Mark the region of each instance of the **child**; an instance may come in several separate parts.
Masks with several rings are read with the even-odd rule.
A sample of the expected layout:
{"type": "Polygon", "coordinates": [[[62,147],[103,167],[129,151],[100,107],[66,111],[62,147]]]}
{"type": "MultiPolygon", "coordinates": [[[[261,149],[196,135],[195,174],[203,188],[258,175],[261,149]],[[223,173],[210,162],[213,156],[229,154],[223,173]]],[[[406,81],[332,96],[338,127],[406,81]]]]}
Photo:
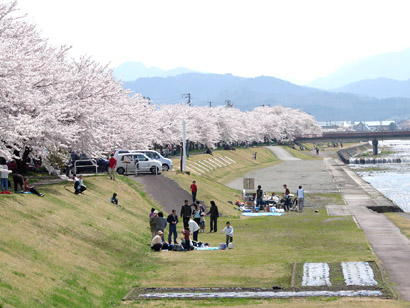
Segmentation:
{"type": "Polygon", "coordinates": [[[119,206],[120,207],[121,207],[118,203],[117,195],[115,192],[111,198],[111,203],[112,203],[119,206]]]}
{"type": "Polygon", "coordinates": [[[202,212],[200,218],[200,229],[203,234],[205,231],[205,214],[206,213],[202,212]]]}
{"type": "Polygon", "coordinates": [[[233,228],[230,224],[230,222],[226,222],[226,226],[222,231],[222,233],[225,233],[226,231],[226,245],[228,249],[229,242],[232,242],[233,240],[233,228]]]}
{"type": "Polygon", "coordinates": [[[186,251],[192,250],[191,249],[190,241],[191,243],[190,236],[190,232],[189,227],[186,227],[183,231],[182,229],[182,233],[184,236],[184,243],[183,245],[186,251]]]}

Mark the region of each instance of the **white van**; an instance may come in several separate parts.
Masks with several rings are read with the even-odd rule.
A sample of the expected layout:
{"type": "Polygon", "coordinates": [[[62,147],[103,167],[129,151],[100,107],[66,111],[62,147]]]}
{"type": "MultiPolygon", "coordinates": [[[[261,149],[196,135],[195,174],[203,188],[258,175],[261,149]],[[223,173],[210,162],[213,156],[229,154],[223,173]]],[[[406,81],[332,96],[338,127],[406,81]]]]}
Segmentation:
{"type": "Polygon", "coordinates": [[[149,150],[120,150],[118,149],[114,151],[114,158],[118,160],[118,155],[126,153],[143,153],[153,160],[157,160],[161,162],[162,166],[162,170],[165,171],[172,170],[173,168],[172,160],[164,157],[159,153],[157,151],[149,150]]]}
{"type": "Polygon", "coordinates": [[[153,174],[160,174],[162,169],[162,165],[160,161],[151,159],[143,153],[124,153],[117,155],[117,165],[116,169],[117,173],[122,174],[135,174],[141,172],[150,172],[153,174]]]}
{"type": "Polygon", "coordinates": [[[135,152],[142,153],[143,153],[150,158],[156,160],[160,161],[162,164],[162,170],[165,171],[172,170],[173,168],[172,160],[164,157],[159,153],[157,151],[149,150],[139,150],[135,152]]]}

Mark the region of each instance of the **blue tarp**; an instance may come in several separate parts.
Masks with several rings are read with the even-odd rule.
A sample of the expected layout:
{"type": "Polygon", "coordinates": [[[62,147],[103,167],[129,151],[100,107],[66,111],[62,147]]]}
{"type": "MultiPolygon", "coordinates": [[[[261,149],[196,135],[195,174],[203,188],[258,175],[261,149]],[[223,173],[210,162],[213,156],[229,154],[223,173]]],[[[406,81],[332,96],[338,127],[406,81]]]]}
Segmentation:
{"type": "Polygon", "coordinates": [[[220,248],[218,247],[195,247],[195,250],[220,250],[220,248]]]}
{"type": "Polygon", "coordinates": [[[242,216],[259,217],[257,216],[281,216],[285,213],[269,212],[262,212],[260,213],[242,213],[242,216]]]}

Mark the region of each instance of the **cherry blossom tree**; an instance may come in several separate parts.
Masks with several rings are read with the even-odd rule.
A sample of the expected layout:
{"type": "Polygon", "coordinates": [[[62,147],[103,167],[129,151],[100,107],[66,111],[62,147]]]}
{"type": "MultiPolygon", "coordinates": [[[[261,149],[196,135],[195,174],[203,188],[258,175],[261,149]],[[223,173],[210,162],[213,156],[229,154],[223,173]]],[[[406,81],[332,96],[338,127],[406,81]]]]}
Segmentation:
{"type": "Polygon", "coordinates": [[[23,17],[16,17],[16,1],[0,5],[0,155],[8,159],[16,159],[23,173],[29,155],[40,157],[49,171],[54,171],[55,161],[68,161],[69,153],[76,151],[92,156],[108,153],[117,148],[144,149],[155,145],[180,144],[182,136],[182,120],[186,121],[186,136],[192,142],[211,147],[218,143],[232,144],[246,142],[261,142],[309,133],[317,134],[322,131],[312,116],[302,111],[280,106],[255,108],[253,111],[243,112],[236,108],[222,107],[193,107],[183,104],[156,106],[138,94],[131,96],[114,77],[111,70],[95,61],[90,56],[72,60],[68,55],[69,48],[65,46],[58,47],[50,46],[46,39],[39,34],[35,26],[27,23],[23,17]]]}

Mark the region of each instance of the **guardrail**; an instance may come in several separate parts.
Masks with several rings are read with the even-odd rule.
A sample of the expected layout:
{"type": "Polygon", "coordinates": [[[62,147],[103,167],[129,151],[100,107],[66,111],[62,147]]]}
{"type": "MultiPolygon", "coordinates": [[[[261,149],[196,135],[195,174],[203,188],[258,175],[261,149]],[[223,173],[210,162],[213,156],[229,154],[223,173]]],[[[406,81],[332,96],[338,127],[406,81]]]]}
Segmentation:
{"type": "Polygon", "coordinates": [[[87,160],[76,160],[74,163],[74,173],[77,174],[78,172],[77,168],[86,168],[95,167],[95,174],[99,173],[98,172],[98,165],[94,159],[91,159],[87,160]],[[88,165],[81,165],[77,166],[78,161],[79,162],[88,162],[92,163],[88,165]]]}

